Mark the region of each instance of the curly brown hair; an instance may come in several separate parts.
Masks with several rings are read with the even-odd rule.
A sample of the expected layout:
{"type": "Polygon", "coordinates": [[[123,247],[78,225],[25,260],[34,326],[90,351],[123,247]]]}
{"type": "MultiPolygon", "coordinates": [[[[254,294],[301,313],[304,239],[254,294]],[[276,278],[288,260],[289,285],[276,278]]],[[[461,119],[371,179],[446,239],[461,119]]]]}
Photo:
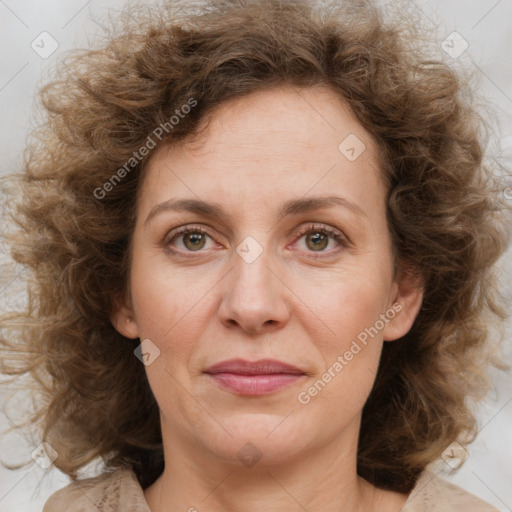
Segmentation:
{"type": "Polygon", "coordinates": [[[167,124],[158,148],[197,134],[200,125],[219,105],[259,90],[287,84],[297,89],[325,85],[348,103],[362,125],[374,136],[381,153],[381,170],[388,186],[387,219],[398,263],[413,262],[424,284],[424,302],[409,334],[392,343],[385,343],[375,384],[363,411],[358,453],[358,474],[380,488],[409,493],[421,471],[453,441],[471,442],[477,430],[467,397],[480,398],[490,386],[485,371],[495,344],[494,327],[506,318],[494,277],[495,264],[508,243],[503,221],[504,203],[495,193],[497,174],[483,156],[485,122],[470,105],[471,96],[461,76],[440,59],[426,59],[411,20],[402,31],[409,10],[390,24],[373,4],[363,1],[315,5],[306,1],[211,0],[203,5],[169,1],[148,12],[130,5],[118,22],[119,33],[110,34],[100,48],[70,54],[60,63],[57,78],[40,91],[47,122],[36,130],[25,157],[23,173],[16,183],[20,197],[13,196],[17,229],[12,238],[12,258],[31,270],[27,311],[4,314],[1,325],[12,336],[2,336],[1,371],[11,376],[31,375],[40,400],[27,424],[35,426],[60,455],[54,465],[74,479],[87,463],[98,457],[110,468],[132,466],[144,488],[162,472],[163,457],[158,408],[142,366],[133,353],[139,341],[126,339],[113,328],[110,318],[114,299],[128,287],[130,239],[134,228],[136,196],[144,169],[153,153],[132,161],[157,127],[167,124]],[[171,128],[169,118],[192,98],[198,103],[171,128]]]}

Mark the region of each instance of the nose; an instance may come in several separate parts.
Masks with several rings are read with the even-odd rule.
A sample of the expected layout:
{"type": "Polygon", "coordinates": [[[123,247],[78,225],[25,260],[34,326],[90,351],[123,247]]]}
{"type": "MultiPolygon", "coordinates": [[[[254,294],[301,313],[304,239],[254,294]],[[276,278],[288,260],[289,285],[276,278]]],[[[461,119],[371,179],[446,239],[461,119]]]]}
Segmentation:
{"type": "Polygon", "coordinates": [[[280,277],[269,267],[267,258],[263,254],[257,259],[251,263],[245,262],[238,254],[234,254],[234,269],[228,273],[224,282],[223,298],[219,307],[219,315],[222,323],[229,328],[239,327],[248,334],[266,333],[281,329],[288,321],[290,317],[290,304],[287,296],[289,289],[280,277]]]}

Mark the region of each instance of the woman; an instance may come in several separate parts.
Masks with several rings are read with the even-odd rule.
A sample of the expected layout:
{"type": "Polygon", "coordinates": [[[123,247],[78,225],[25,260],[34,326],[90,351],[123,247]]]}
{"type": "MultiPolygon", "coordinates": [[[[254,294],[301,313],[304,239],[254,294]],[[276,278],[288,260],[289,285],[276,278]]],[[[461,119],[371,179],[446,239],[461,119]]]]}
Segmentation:
{"type": "Polygon", "coordinates": [[[48,118],[27,158],[13,256],[35,273],[28,318],[17,335],[3,341],[13,360],[23,339],[25,367],[4,364],[5,373],[32,373],[46,401],[35,418],[56,466],[75,480],[84,466],[99,457],[105,462],[105,472],[94,479],[79,479],[50,498],[44,512],[91,510],[173,511],[292,510],[362,511],[495,510],[492,506],[425,469],[454,442],[469,443],[477,430],[466,399],[482,394],[482,370],[493,344],[490,326],[504,318],[493,280],[493,265],[507,246],[499,206],[491,191],[492,170],[483,164],[478,120],[455,73],[444,63],[424,60],[400,34],[399,25],[387,25],[373,6],[359,3],[314,7],[310,2],[213,2],[203,6],[169,3],[148,14],[130,9],[121,29],[102,49],[81,53],[65,62],[58,79],[41,91],[48,118]]]}

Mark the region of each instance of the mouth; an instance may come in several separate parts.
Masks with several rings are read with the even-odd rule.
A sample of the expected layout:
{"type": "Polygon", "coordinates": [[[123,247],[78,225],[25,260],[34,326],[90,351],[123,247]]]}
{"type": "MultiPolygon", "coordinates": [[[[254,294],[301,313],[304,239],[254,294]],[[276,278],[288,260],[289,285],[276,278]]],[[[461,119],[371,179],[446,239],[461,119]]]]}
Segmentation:
{"type": "Polygon", "coordinates": [[[226,390],[240,395],[249,396],[258,396],[268,394],[281,389],[297,381],[306,375],[303,371],[296,367],[280,361],[267,359],[251,362],[240,359],[232,359],[234,360],[224,361],[207,368],[204,372],[210,376],[219,386],[226,390]]]}

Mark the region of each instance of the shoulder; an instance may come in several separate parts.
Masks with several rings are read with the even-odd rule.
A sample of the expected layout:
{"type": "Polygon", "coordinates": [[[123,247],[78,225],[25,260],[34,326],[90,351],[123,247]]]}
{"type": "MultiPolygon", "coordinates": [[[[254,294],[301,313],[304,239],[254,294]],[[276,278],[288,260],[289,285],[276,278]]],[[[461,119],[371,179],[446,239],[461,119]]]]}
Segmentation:
{"type": "Polygon", "coordinates": [[[431,471],[426,470],[421,473],[401,512],[432,512],[440,510],[444,512],[460,512],[462,509],[465,512],[500,512],[496,508],[472,494],[464,489],[441,478],[431,471]]]}
{"type": "Polygon", "coordinates": [[[134,472],[127,468],[121,468],[109,473],[105,473],[96,477],[76,481],[52,494],[45,504],[42,512],[114,512],[121,510],[128,512],[150,512],[141,487],[134,472]]]}

